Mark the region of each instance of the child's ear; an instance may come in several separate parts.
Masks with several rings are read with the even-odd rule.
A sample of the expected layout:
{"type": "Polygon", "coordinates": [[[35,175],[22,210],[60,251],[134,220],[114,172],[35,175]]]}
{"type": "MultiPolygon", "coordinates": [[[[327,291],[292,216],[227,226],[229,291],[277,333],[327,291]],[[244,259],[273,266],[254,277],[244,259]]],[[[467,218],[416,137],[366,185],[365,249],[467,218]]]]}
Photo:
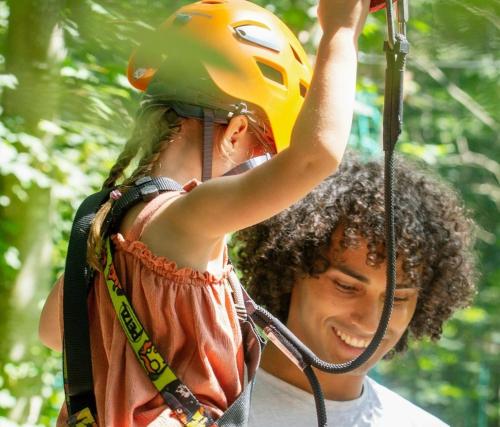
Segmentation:
{"type": "Polygon", "coordinates": [[[248,130],[248,118],[243,115],[239,115],[232,118],[227,126],[224,134],[224,138],[234,144],[243,137],[244,137],[248,130]]]}

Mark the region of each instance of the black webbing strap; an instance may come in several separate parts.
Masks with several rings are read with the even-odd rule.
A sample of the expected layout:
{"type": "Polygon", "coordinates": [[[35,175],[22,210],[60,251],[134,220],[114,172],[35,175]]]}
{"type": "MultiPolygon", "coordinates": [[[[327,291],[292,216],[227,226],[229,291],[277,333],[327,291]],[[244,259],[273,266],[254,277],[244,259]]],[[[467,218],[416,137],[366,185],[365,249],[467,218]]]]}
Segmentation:
{"type": "MultiPolygon", "coordinates": [[[[65,384],[66,402],[70,420],[73,415],[80,413],[87,408],[95,418],[96,410],[95,398],[93,388],[92,371],[87,300],[87,296],[93,281],[93,271],[87,263],[87,242],[91,224],[97,212],[104,202],[108,200],[112,189],[105,189],[90,196],[83,201],[75,216],[69,242],[65,268],[63,300],[64,335],[63,344],[63,369],[65,384]]],[[[149,201],[161,192],[182,190],[182,186],[168,178],[163,177],[153,178],[145,177],[136,181],[135,185],[115,202],[104,224],[105,233],[113,230],[128,209],[140,201],[149,201]]]]}
{"type": "Polygon", "coordinates": [[[63,368],[65,380],[66,398],[69,414],[72,415],[88,407],[95,414],[95,400],[93,390],[88,314],[86,301],[93,274],[86,261],[87,247],[87,241],[91,223],[98,209],[109,197],[110,190],[106,189],[85,199],[77,211],[71,232],[66,261],[64,278],[63,307],[64,329],[63,352],[63,368]]]}
{"type": "Polygon", "coordinates": [[[103,228],[103,234],[105,235],[114,229],[120,222],[123,216],[132,206],[141,201],[150,201],[160,193],[168,191],[181,191],[182,187],[178,182],[166,177],[146,177],[139,178],[135,183],[135,186],[126,191],[113,205],[110,212],[106,218],[103,228]]]}
{"type": "Polygon", "coordinates": [[[220,427],[242,427],[248,425],[251,403],[251,395],[257,370],[260,364],[261,352],[265,343],[259,335],[251,318],[244,319],[243,321],[240,317],[239,322],[241,329],[244,346],[245,360],[248,382],[242,392],[232,404],[217,421],[216,425],[220,427]]]}
{"type": "Polygon", "coordinates": [[[224,174],[224,176],[230,176],[237,175],[243,173],[260,165],[271,159],[272,155],[268,153],[257,157],[254,157],[238,165],[224,174]]]}
{"type": "Polygon", "coordinates": [[[324,397],[320,382],[312,368],[312,364],[303,356],[307,356],[303,351],[304,346],[286,326],[264,309],[254,302],[243,287],[241,287],[241,292],[248,317],[260,327],[270,341],[291,361],[306,375],[312,390],[314,397],[317,414],[318,427],[327,427],[327,417],[324,397]]]}

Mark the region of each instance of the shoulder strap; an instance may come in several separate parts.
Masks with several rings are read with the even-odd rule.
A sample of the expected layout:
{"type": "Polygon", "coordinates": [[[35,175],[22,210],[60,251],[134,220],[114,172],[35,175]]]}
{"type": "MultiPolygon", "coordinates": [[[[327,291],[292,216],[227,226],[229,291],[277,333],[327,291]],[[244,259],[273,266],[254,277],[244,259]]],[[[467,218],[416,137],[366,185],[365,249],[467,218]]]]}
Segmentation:
{"type": "Polygon", "coordinates": [[[135,182],[135,186],[130,189],[115,202],[103,225],[103,235],[107,235],[112,230],[119,225],[121,220],[127,211],[129,209],[140,201],[150,201],[157,197],[159,194],[168,191],[180,191],[184,188],[175,181],[165,177],[143,177],[135,182]]]}
{"type": "Polygon", "coordinates": [[[217,427],[242,427],[248,424],[251,402],[251,395],[255,379],[256,372],[260,363],[261,352],[265,343],[256,328],[252,318],[248,316],[245,304],[246,300],[250,298],[242,286],[234,270],[232,270],[229,276],[228,281],[232,289],[236,312],[238,316],[244,342],[245,361],[247,372],[248,383],[242,392],[216,423],[217,427]]]}
{"type": "MultiPolygon", "coordinates": [[[[64,280],[63,305],[64,332],[63,343],[63,371],[65,383],[66,402],[69,416],[68,425],[72,426],[89,425],[94,425],[96,416],[96,405],[93,387],[87,300],[87,296],[93,281],[94,272],[88,264],[86,259],[87,249],[87,242],[91,224],[97,212],[104,202],[109,199],[111,189],[105,189],[86,198],[76,213],[71,232],[66,260],[64,280]]],[[[125,213],[130,207],[142,200],[148,201],[165,191],[182,191],[182,186],[168,178],[161,177],[155,178],[143,177],[114,204],[104,224],[104,235],[119,224],[125,213]]]]}
{"type": "Polygon", "coordinates": [[[63,348],[63,370],[65,379],[66,399],[69,415],[78,413],[86,408],[95,414],[95,400],[93,391],[92,370],[90,348],[90,340],[88,330],[88,316],[86,300],[93,276],[92,272],[86,261],[87,241],[91,223],[101,205],[108,199],[111,190],[107,189],[86,198],[77,211],[71,232],[66,260],[64,279],[63,306],[64,329],[63,348]]]}

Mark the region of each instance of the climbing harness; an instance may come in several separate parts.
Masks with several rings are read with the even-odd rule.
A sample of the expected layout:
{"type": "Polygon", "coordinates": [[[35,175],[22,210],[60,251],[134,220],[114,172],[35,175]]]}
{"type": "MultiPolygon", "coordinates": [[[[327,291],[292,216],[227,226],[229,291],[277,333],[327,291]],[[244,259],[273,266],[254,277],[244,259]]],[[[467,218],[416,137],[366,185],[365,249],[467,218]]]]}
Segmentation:
{"type": "MultiPolygon", "coordinates": [[[[105,189],[86,198],[77,211],[72,227],[65,267],[63,301],[64,334],[63,339],[63,371],[65,383],[66,402],[69,415],[68,425],[75,426],[92,425],[95,421],[96,406],[94,394],[90,345],[88,312],[86,303],[88,294],[93,284],[95,272],[88,264],[86,258],[88,237],[91,225],[97,211],[109,199],[113,189],[105,189]]],[[[115,203],[103,226],[106,230],[115,225],[119,218],[118,213],[121,207],[128,203],[135,203],[143,198],[147,200],[159,192],[179,190],[179,185],[170,179],[153,178],[140,180],[136,191],[128,192],[115,203]]]]}
{"type": "MultiPolygon", "coordinates": [[[[216,422],[211,419],[189,389],[177,377],[160,354],[135,313],[118,278],[113,262],[113,251],[109,237],[120,223],[124,215],[132,206],[141,201],[149,201],[166,191],[179,191],[183,188],[174,181],[164,177],[142,177],[119,198],[113,197],[114,203],[104,222],[103,229],[106,250],[104,274],[106,285],[116,314],[129,343],[146,374],[177,417],[187,427],[207,427],[211,426],[236,427],[245,425],[248,419],[253,379],[260,360],[260,351],[264,341],[256,331],[252,317],[248,315],[247,308],[255,305],[242,287],[234,271],[229,274],[228,282],[232,290],[236,312],[239,320],[243,338],[248,383],[238,398],[216,422]]],[[[65,322],[63,355],[66,398],[69,416],[68,425],[73,426],[96,425],[96,407],[92,381],[92,367],[90,355],[89,327],[86,301],[88,291],[93,282],[93,273],[86,261],[86,243],[92,220],[99,208],[113,193],[113,189],[106,189],[87,198],[78,209],[71,233],[64,282],[64,304],[63,309],[65,322]],[[81,329],[83,333],[78,334],[76,329],[81,329]]],[[[310,367],[305,373],[315,384],[319,384],[310,367]]]]}

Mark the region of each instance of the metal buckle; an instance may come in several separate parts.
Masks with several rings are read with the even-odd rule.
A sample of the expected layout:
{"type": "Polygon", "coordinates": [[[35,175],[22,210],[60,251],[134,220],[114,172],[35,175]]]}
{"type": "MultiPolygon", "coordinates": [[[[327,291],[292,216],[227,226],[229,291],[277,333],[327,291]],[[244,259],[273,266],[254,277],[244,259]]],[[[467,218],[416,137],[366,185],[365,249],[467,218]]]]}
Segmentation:
{"type": "Polygon", "coordinates": [[[153,185],[145,185],[140,188],[140,193],[144,202],[148,202],[152,200],[159,195],[159,192],[157,187],[153,185]]]}
{"type": "Polygon", "coordinates": [[[144,184],[148,183],[152,181],[152,178],[149,176],[143,176],[135,181],[135,186],[137,186],[139,187],[144,184]]]}
{"type": "Polygon", "coordinates": [[[141,196],[144,202],[148,202],[150,201],[159,195],[159,191],[157,187],[153,184],[148,184],[152,182],[152,178],[149,176],[145,176],[140,178],[135,181],[135,186],[138,187],[141,196]]]}

